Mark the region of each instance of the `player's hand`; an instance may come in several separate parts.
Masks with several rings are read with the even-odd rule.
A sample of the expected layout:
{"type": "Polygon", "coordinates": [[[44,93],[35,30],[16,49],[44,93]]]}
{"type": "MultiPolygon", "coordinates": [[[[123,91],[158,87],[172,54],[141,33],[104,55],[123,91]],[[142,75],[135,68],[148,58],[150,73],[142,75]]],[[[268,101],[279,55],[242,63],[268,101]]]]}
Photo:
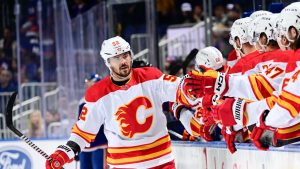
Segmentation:
{"type": "Polygon", "coordinates": [[[194,100],[203,96],[204,94],[204,83],[203,74],[200,72],[192,70],[186,75],[185,76],[180,86],[182,91],[187,97],[189,99],[194,100]]]}
{"type": "Polygon", "coordinates": [[[70,162],[74,159],[75,155],[72,149],[67,145],[60,145],[52,155],[49,156],[53,159],[49,161],[47,159],[46,164],[46,169],[60,169],[64,166],[63,165],[70,162]]]}
{"type": "Polygon", "coordinates": [[[215,121],[211,113],[211,111],[206,108],[200,107],[198,107],[195,112],[195,117],[199,119],[202,119],[202,123],[203,122],[205,126],[211,126],[215,124],[215,121]]]}
{"type": "Polygon", "coordinates": [[[206,72],[202,73],[200,73],[196,71],[191,71],[189,74],[190,78],[187,79],[186,82],[190,86],[187,86],[187,89],[191,95],[193,95],[197,97],[201,97],[205,94],[216,94],[222,96],[228,91],[228,85],[229,75],[213,70],[207,70],[206,72]],[[191,86],[190,88],[188,87],[191,86]]]}
{"type": "Polygon", "coordinates": [[[202,107],[207,108],[212,107],[210,106],[217,105],[219,103],[220,97],[219,95],[213,94],[207,94],[203,96],[201,104],[202,104],[202,107]]]}
{"type": "Polygon", "coordinates": [[[250,136],[254,144],[258,149],[266,151],[267,150],[268,150],[270,145],[276,145],[276,135],[277,129],[272,127],[268,126],[265,125],[265,120],[269,112],[269,110],[266,110],[260,117],[259,121],[253,129],[253,130],[250,136]]]}
{"type": "Polygon", "coordinates": [[[248,131],[246,129],[242,129],[238,131],[234,131],[232,127],[227,127],[223,126],[221,132],[224,137],[228,150],[233,154],[236,150],[237,151],[235,144],[235,142],[237,142],[241,143],[247,141],[249,139],[248,135],[248,131]]]}
{"type": "Polygon", "coordinates": [[[215,121],[218,122],[222,123],[222,125],[227,126],[233,126],[237,124],[243,126],[247,124],[246,111],[246,106],[247,102],[245,100],[238,98],[226,98],[222,103],[222,104],[214,106],[211,107],[212,112],[212,116],[213,116],[215,121]]]}
{"type": "Polygon", "coordinates": [[[201,125],[199,131],[200,136],[206,141],[212,141],[213,139],[211,135],[212,130],[215,128],[215,125],[211,125],[209,126],[205,125],[201,125]]]}

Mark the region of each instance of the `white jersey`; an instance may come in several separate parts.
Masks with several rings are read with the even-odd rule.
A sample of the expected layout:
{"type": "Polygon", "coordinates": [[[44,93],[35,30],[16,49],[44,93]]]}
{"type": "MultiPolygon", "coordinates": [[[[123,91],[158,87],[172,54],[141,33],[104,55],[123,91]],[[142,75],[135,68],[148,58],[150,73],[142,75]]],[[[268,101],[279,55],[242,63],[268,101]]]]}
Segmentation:
{"type": "Polygon", "coordinates": [[[266,122],[268,125],[276,127],[283,127],[295,125],[295,124],[300,122],[299,119],[295,121],[295,117],[297,119],[299,115],[300,109],[300,87],[299,89],[300,83],[299,75],[300,73],[300,50],[297,50],[288,65],[283,83],[282,82],[281,90],[276,103],[272,109],[267,117],[266,122]]]}
{"type": "Polygon", "coordinates": [[[89,88],[85,96],[86,102],[81,114],[80,119],[73,127],[70,139],[79,144],[81,148],[93,141],[101,125],[104,124],[104,132],[108,141],[107,158],[107,162],[111,167],[124,168],[148,168],[160,165],[168,162],[174,160],[171,149],[171,143],[166,126],[167,123],[166,118],[162,110],[162,103],[166,101],[175,101],[176,96],[176,92],[180,79],[174,76],[162,74],[158,69],[152,67],[138,68],[132,70],[132,74],[130,79],[124,86],[118,86],[113,83],[109,76],[89,88]]]}
{"type": "Polygon", "coordinates": [[[285,75],[285,70],[288,63],[289,57],[294,53],[291,51],[287,51],[283,52],[278,50],[270,52],[267,52],[261,55],[261,57],[256,57],[257,61],[248,61],[256,66],[252,68],[246,68],[245,75],[240,76],[231,76],[229,79],[229,90],[225,93],[226,96],[243,98],[255,101],[264,99],[268,97],[272,96],[274,91],[279,91],[282,82],[285,75]]]}

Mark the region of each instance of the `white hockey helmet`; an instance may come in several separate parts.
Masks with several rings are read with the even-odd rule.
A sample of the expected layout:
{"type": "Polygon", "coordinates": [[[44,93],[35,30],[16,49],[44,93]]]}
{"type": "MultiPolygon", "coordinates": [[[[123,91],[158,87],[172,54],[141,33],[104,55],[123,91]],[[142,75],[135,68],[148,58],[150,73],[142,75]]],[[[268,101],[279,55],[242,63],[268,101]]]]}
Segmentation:
{"type": "Polygon", "coordinates": [[[253,20],[251,20],[248,26],[247,30],[247,34],[249,42],[251,45],[255,45],[255,44],[257,40],[255,34],[255,30],[258,23],[258,19],[262,17],[262,16],[259,17],[253,20]]]}
{"type": "Polygon", "coordinates": [[[229,43],[235,47],[236,48],[235,42],[235,38],[239,37],[241,44],[249,42],[248,33],[247,28],[249,24],[252,19],[249,17],[244,17],[246,18],[237,19],[233,24],[230,31],[230,36],[229,43]]]}
{"type": "Polygon", "coordinates": [[[282,10],[279,16],[276,27],[278,32],[277,36],[280,37],[285,36],[290,42],[294,42],[293,41],[291,37],[289,37],[289,30],[291,27],[295,27],[298,32],[298,39],[300,32],[300,3],[298,2],[297,2],[289,5],[282,10]]]}
{"type": "Polygon", "coordinates": [[[198,51],[198,52],[195,59],[195,70],[200,71],[200,67],[203,66],[206,68],[209,68],[215,70],[220,69],[223,65],[223,57],[221,52],[216,48],[212,46],[208,46],[210,47],[206,47],[198,51]]]}
{"type": "Polygon", "coordinates": [[[119,55],[123,53],[128,52],[130,51],[132,56],[131,48],[129,44],[129,43],[119,36],[116,36],[109,39],[103,41],[100,53],[101,56],[104,60],[106,65],[109,66],[108,61],[109,58],[119,55]]]}
{"type": "Polygon", "coordinates": [[[253,37],[254,42],[257,42],[259,39],[261,34],[264,33],[267,37],[267,43],[271,40],[275,40],[276,42],[276,35],[275,37],[276,31],[277,31],[275,27],[276,21],[277,17],[278,19],[279,14],[271,14],[273,15],[268,15],[259,17],[256,19],[255,20],[256,24],[253,35],[254,35],[254,39],[253,37]]]}
{"type": "Polygon", "coordinates": [[[256,11],[252,13],[249,17],[253,20],[257,18],[257,17],[264,16],[272,14],[271,12],[263,10],[258,10],[260,11],[256,11]]]}

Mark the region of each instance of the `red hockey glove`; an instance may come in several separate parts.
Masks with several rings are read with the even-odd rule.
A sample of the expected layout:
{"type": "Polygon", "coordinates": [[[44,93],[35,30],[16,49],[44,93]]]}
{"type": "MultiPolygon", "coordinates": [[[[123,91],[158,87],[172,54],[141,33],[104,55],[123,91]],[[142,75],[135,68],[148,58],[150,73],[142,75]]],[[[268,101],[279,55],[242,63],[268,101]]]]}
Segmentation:
{"type": "Polygon", "coordinates": [[[264,122],[269,112],[269,110],[266,110],[260,117],[259,121],[253,129],[251,134],[250,136],[254,144],[258,149],[266,151],[267,150],[268,150],[270,145],[276,145],[276,139],[277,141],[276,135],[277,129],[269,126],[266,126],[264,122]]]}
{"type": "Polygon", "coordinates": [[[245,111],[247,102],[245,100],[241,99],[231,98],[226,98],[222,103],[222,104],[214,106],[211,107],[212,111],[212,114],[216,122],[220,122],[225,126],[233,126],[237,124],[243,126],[247,124],[247,120],[245,111]]]}
{"type": "Polygon", "coordinates": [[[183,92],[189,99],[194,100],[203,96],[204,94],[204,89],[203,74],[200,72],[193,70],[186,75],[185,75],[184,79],[181,85],[180,84],[181,89],[183,92]]]}
{"type": "Polygon", "coordinates": [[[221,132],[224,137],[228,150],[233,154],[237,149],[236,150],[235,142],[239,142],[240,143],[244,142],[248,140],[248,131],[246,129],[242,129],[238,131],[234,131],[232,127],[225,127],[224,125],[221,131],[221,132]]]}
{"type": "Polygon", "coordinates": [[[212,141],[213,139],[211,135],[212,130],[215,128],[215,125],[208,126],[204,125],[201,125],[199,131],[200,136],[206,141],[212,141]]]}
{"type": "Polygon", "coordinates": [[[213,70],[209,70],[204,73],[203,72],[204,84],[205,87],[204,92],[206,94],[216,94],[222,96],[228,91],[228,85],[229,75],[227,75],[223,73],[213,70]]]}
{"type": "Polygon", "coordinates": [[[229,75],[223,74],[225,73],[218,72],[214,70],[208,70],[207,72],[201,73],[197,71],[192,71],[188,73],[187,78],[185,78],[182,86],[182,90],[185,94],[186,95],[192,98],[195,97],[195,98],[199,98],[204,96],[204,94],[217,94],[221,96],[228,91],[228,85],[229,75]]]}
{"type": "Polygon", "coordinates": [[[219,98],[220,100],[220,96],[215,94],[206,94],[202,99],[202,107],[207,108],[212,107],[210,106],[217,105],[218,103],[219,98]]]}
{"type": "Polygon", "coordinates": [[[205,126],[211,126],[215,124],[215,121],[212,115],[210,110],[206,109],[207,108],[198,107],[195,113],[195,117],[199,119],[203,118],[202,119],[202,123],[203,122],[205,126]]]}
{"type": "Polygon", "coordinates": [[[49,156],[53,159],[50,161],[46,161],[46,169],[60,169],[62,168],[64,164],[71,162],[75,156],[75,155],[72,149],[67,145],[60,145],[52,155],[49,156]]]}

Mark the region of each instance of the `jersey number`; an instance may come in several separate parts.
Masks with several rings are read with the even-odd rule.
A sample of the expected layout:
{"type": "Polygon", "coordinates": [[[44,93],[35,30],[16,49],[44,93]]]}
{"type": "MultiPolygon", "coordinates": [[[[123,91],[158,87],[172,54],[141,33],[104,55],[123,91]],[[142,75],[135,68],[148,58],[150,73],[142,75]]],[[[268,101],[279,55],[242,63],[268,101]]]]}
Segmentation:
{"type": "Polygon", "coordinates": [[[80,119],[84,121],[85,121],[87,113],[88,113],[88,109],[85,107],[83,107],[81,112],[80,115],[80,119]]]}
{"type": "Polygon", "coordinates": [[[278,67],[269,67],[268,65],[264,65],[263,68],[267,70],[265,70],[266,75],[267,75],[271,78],[275,78],[284,72],[284,70],[278,67]]]}
{"type": "Polygon", "coordinates": [[[171,82],[175,82],[177,78],[176,76],[170,75],[164,75],[163,80],[170,81],[171,82]]]}

